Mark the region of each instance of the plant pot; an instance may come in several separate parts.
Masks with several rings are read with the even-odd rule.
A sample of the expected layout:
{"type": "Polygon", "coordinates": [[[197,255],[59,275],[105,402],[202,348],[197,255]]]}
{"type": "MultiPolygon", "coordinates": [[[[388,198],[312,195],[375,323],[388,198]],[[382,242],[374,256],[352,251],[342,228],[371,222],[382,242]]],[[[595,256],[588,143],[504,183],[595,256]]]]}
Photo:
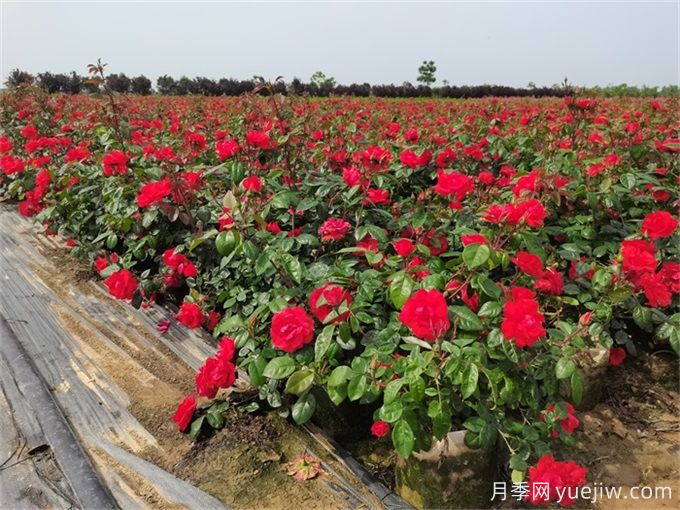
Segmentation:
{"type": "Polygon", "coordinates": [[[431,449],[426,452],[415,452],[408,459],[398,456],[396,467],[396,492],[405,500],[418,509],[444,509],[489,508],[493,492],[493,483],[498,479],[498,461],[496,452],[492,449],[482,449],[474,450],[467,447],[464,442],[465,431],[450,432],[442,441],[434,441],[431,449]]]}
{"type": "Polygon", "coordinates": [[[368,435],[372,421],[372,416],[377,404],[362,404],[346,400],[337,406],[332,402],[323,388],[315,386],[311,391],[316,400],[316,410],[311,420],[322,429],[328,435],[334,439],[341,441],[364,437],[368,435]]]}

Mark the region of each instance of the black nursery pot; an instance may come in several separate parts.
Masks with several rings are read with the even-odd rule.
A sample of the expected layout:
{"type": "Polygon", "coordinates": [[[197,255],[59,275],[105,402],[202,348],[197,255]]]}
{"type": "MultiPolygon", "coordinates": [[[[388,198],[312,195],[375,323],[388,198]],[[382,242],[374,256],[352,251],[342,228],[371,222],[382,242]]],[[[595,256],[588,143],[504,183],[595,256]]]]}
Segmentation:
{"type": "Polygon", "coordinates": [[[315,386],[311,391],[316,400],[316,409],[311,421],[318,426],[328,435],[334,439],[342,442],[349,440],[363,438],[369,434],[373,414],[379,403],[363,404],[346,400],[337,406],[332,402],[323,388],[315,386]]]}

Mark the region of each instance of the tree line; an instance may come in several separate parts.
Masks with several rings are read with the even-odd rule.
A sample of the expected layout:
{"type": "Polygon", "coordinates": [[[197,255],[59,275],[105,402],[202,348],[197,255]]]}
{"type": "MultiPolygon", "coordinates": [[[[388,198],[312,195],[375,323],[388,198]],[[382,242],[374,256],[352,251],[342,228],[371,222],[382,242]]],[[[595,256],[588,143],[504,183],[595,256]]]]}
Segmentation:
{"type": "MultiPolygon", "coordinates": [[[[358,97],[406,97],[478,98],[491,96],[506,97],[562,97],[575,91],[567,82],[549,87],[537,87],[532,84],[524,88],[495,85],[459,86],[445,85],[436,87],[426,83],[416,85],[406,82],[400,85],[373,85],[366,83],[345,85],[337,84],[333,78],[328,78],[322,73],[315,73],[307,84],[296,77],[288,83],[278,79],[272,86],[274,93],[327,97],[333,95],[346,95],[358,97]]],[[[260,77],[256,76],[249,80],[226,78],[217,80],[204,77],[189,78],[185,76],[177,79],[167,75],[160,76],[156,81],[154,88],[151,80],[143,75],[132,77],[120,73],[106,75],[104,86],[112,92],[145,95],[156,93],[163,95],[237,96],[254,90],[266,82],[260,77]]],[[[15,68],[4,83],[9,88],[16,88],[23,85],[36,85],[51,93],[79,94],[84,93],[99,93],[102,85],[73,72],[69,74],[39,73],[35,75],[15,68]]],[[[626,96],[678,96],[678,86],[656,87],[636,87],[623,84],[614,86],[582,89],[587,94],[609,97],[626,96]]],[[[261,86],[261,93],[267,93],[261,86]]]]}

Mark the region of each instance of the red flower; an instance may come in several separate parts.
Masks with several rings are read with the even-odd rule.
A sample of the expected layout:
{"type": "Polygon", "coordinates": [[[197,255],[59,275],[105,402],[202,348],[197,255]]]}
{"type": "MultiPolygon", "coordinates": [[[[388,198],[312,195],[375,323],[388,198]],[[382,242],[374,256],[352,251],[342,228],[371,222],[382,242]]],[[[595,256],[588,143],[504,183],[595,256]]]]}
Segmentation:
{"type": "Polygon", "coordinates": [[[204,322],[205,318],[199,306],[193,303],[183,302],[175,318],[182,324],[191,329],[199,328],[204,322]]]}
{"type": "Polygon", "coordinates": [[[295,352],[311,342],[314,337],[314,324],[313,320],[302,307],[295,306],[284,309],[274,314],[271,325],[270,334],[273,345],[279,349],[289,353],[295,352]]]}
{"type": "Polygon", "coordinates": [[[323,237],[321,238],[322,242],[330,240],[338,240],[344,237],[347,233],[351,225],[347,221],[337,218],[329,218],[318,228],[318,234],[323,237]]]}
{"type": "Polygon", "coordinates": [[[543,326],[544,316],[540,313],[538,303],[535,299],[535,294],[527,289],[515,286],[512,290],[512,299],[505,304],[503,309],[504,319],[501,325],[501,329],[504,337],[508,340],[514,339],[515,343],[518,347],[529,347],[535,344],[542,337],[547,333],[543,326]]]}
{"type": "Polygon", "coordinates": [[[392,245],[398,255],[403,258],[407,257],[414,251],[415,247],[414,243],[408,239],[400,239],[392,243],[392,245]]]}
{"type": "Polygon", "coordinates": [[[269,149],[273,148],[272,142],[267,132],[255,130],[250,130],[246,135],[246,143],[253,146],[257,147],[261,149],[269,149]]]}
{"type": "Polygon", "coordinates": [[[461,243],[465,246],[480,244],[488,244],[488,241],[484,235],[480,234],[464,234],[460,236],[461,243]]]}
{"type": "Polygon", "coordinates": [[[545,294],[552,295],[561,295],[564,287],[564,283],[562,274],[554,269],[547,269],[534,283],[536,290],[545,294]]]}
{"type": "Polygon", "coordinates": [[[131,300],[139,284],[130,271],[126,269],[122,269],[110,275],[104,282],[108,289],[111,295],[118,299],[125,300],[131,300]]]}
{"type": "Polygon", "coordinates": [[[664,283],[669,290],[673,293],[680,293],[680,264],[675,262],[665,262],[662,266],[659,272],[664,283]]]}
{"type": "Polygon", "coordinates": [[[540,458],[536,465],[528,469],[528,477],[529,491],[526,497],[533,504],[546,504],[552,501],[558,501],[562,494],[561,506],[572,506],[575,501],[569,494],[569,488],[581,487],[585,482],[587,470],[572,461],[564,462],[556,461],[550,453],[540,458]],[[546,488],[545,492],[540,489],[546,488]]]}
{"type": "MultiPolygon", "coordinates": [[[[329,314],[341,306],[348,309],[352,301],[351,294],[345,289],[337,285],[326,283],[312,292],[309,299],[309,305],[313,314],[320,322],[325,323],[329,314]]],[[[345,320],[349,317],[350,311],[346,310],[339,314],[329,322],[335,323],[339,323],[345,320]]]]}
{"type": "Polygon", "coordinates": [[[100,273],[109,266],[109,260],[104,257],[99,257],[95,260],[94,265],[96,270],[100,273]]]}
{"type": "Polygon", "coordinates": [[[442,335],[447,332],[450,327],[450,322],[448,316],[448,310],[445,298],[441,292],[435,289],[429,291],[421,289],[414,293],[406,302],[399,316],[399,320],[409,328],[416,337],[432,342],[442,335]]]}
{"type": "Polygon", "coordinates": [[[237,142],[233,140],[229,139],[225,139],[216,143],[216,151],[220,159],[223,160],[228,159],[239,153],[240,148],[237,142]]]}
{"type": "Polygon", "coordinates": [[[232,361],[234,357],[236,349],[234,339],[230,337],[223,337],[220,342],[218,350],[216,357],[228,361],[232,361]]]}
{"type": "Polygon", "coordinates": [[[253,192],[259,192],[262,187],[262,183],[261,179],[257,176],[249,176],[242,181],[242,185],[245,190],[253,192]]]}
{"type": "Polygon", "coordinates": [[[659,211],[648,214],[643,220],[641,232],[652,239],[667,237],[674,233],[678,225],[678,221],[669,213],[665,211],[659,211]]]}
{"type": "MultiPolygon", "coordinates": [[[[567,414],[567,418],[559,419],[555,417],[558,425],[567,435],[572,435],[581,422],[574,416],[575,410],[571,403],[566,403],[565,406],[567,414]]],[[[540,421],[545,421],[546,415],[554,415],[555,411],[555,404],[551,404],[540,416],[540,421]]],[[[552,430],[552,437],[559,437],[559,434],[557,430],[552,430]]]]}
{"type": "Polygon", "coordinates": [[[210,357],[205,360],[204,364],[199,370],[195,378],[196,390],[200,395],[210,399],[214,398],[217,392],[221,388],[228,388],[235,382],[236,376],[236,369],[235,365],[225,358],[217,357],[210,357]]]}
{"type": "Polygon", "coordinates": [[[161,201],[172,192],[172,185],[169,179],[164,179],[162,180],[149,183],[143,186],[140,190],[137,196],[137,203],[139,207],[146,208],[161,201]]]}
{"type": "Polygon", "coordinates": [[[390,424],[386,422],[381,420],[376,420],[372,425],[370,430],[372,435],[378,438],[386,437],[390,432],[390,424]]]}
{"type": "Polygon", "coordinates": [[[443,169],[438,169],[438,180],[434,190],[439,194],[443,196],[448,196],[453,195],[458,201],[462,201],[466,195],[474,190],[474,182],[469,176],[456,172],[446,173],[443,169]]]}
{"type": "Polygon", "coordinates": [[[526,274],[537,278],[542,276],[544,271],[543,264],[541,258],[535,254],[524,251],[519,251],[516,257],[511,260],[520,270],[526,274]]]}
{"type": "Polygon", "coordinates": [[[626,357],[626,352],[624,348],[618,347],[611,347],[609,353],[608,364],[611,366],[617,366],[621,365],[624,361],[626,357]]]}
{"type": "Polygon", "coordinates": [[[642,288],[648,301],[648,304],[652,307],[667,307],[671,305],[672,293],[667,286],[664,277],[664,273],[650,273],[643,273],[635,282],[636,286],[642,288]]]}
{"type": "Polygon", "coordinates": [[[192,421],[193,415],[197,407],[196,398],[192,395],[186,397],[181,401],[172,417],[172,419],[177,425],[179,431],[184,432],[192,421]]]}
{"type": "Polygon", "coordinates": [[[638,275],[643,273],[655,271],[657,263],[656,256],[656,251],[653,244],[647,241],[639,240],[624,240],[621,244],[621,252],[623,260],[623,270],[634,275],[638,275]]]}
{"type": "Polygon", "coordinates": [[[175,253],[175,248],[170,248],[163,253],[162,259],[164,264],[175,270],[184,277],[195,277],[197,274],[197,270],[194,264],[190,262],[188,258],[183,253],[175,253]]]}
{"type": "Polygon", "coordinates": [[[208,312],[207,317],[206,329],[212,332],[219,322],[221,317],[219,313],[216,311],[212,310],[208,312]]]}
{"type": "Polygon", "coordinates": [[[517,224],[522,221],[527,225],[534,228],[542,227],[544,223],[544,219],[547,217],[547,213],[543,205],[536,199],[531,199],[524,202],[520,202],[515,206],[508,219],[511,224],[517,224]]]}
{"type": "Polygon", "coordinates": [[[372,205],[390,204],[389,195],[390,197],[389,191],[382,189],[368,189],[366,192],[366,197],[363,202],[365,205],[374,204],[372,205]]]}
{"type": "Polygon", "coordinates": [[[129,160],[128,156],[120,150],[113,150],[107,154],[102,158],[103,168],[103,174],[106,176],[112,176],[116,174],[125,174],[127,170],[127,163],[129,160]]]}

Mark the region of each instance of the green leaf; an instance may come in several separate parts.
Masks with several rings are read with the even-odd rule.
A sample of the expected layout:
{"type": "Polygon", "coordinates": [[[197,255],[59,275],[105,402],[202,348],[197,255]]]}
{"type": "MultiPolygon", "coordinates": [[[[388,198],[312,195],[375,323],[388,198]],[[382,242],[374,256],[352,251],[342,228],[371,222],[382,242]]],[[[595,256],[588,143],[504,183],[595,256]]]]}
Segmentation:
{"type": "Polygon", "coordinates": [[[380,419],[389,423],[394,423],[401,418],[403,411],[403,405],[401,401],[395,401],[388,404],[384,404],[379,410],[378,415],[380,419]]]}
{"type": "Polygon", "coordinates": [[[470,363],[464,372],[463,376],[463,380],[461,390],[463,398],[466,399],[473,395],[477,388],[478,383],[479,373],[478,369],[476,365],[472,363],[470,363]]]}
{"type": "Polygon", "coordinates": [[[222,256],[226,256],[233,252],[236,247],[240,244],[240,233],[230,230],[226,230],[228,231],[223,231],[218,234],[215,240],[215,244],[217,252],[222,256]]]}
{"type": "Polygon", "coordinates": [[[394,401],[398,395],[398,394],[404,383],[403,379],[397,379],[389,382],[386,386],[384,390],[383,397],[383,401],[386,405],[394,401]]]}
{"type": "Polygon", "coordinates": [[[592,288],[596,291],[602,293],[608,288],[611,283],[612,279],[612,275],[607,270],[603,269],[598,269],[594,274],[592,280],[592,288]]]}
{"type": "Polygon", "coordinates": [[[400,419],[395,425],[392,431],[392,440],[395,448],[399,454],[406,458],[408,458],[414,449],[415,441],[414,433],[411,427],[405,419],[400,419]]]}
{"type": "Polygon", "coordinates": [[[310,419],[314,412],[316,407],[316,401],[314,397],[311,393],[306,393],[298,399],[292,408],[292,416],[297,425],[301,425],[310,419]]]}
{"type": "Polygon", "coordinates": [[[557,363],[555,369],[555,374],[558,379],[565,379],[571,376],[576,368],[576,364],[571,359],[565,358],[560,358],[557,363]]]}
{"type": "Polygon", "coordinates": [[[485,328],[482,323],[479,319],[478,316],[467,307],[465,306],[451,306],[451,310],[455,313],[459,320],[460,327],[465,330],[472,331],[479,331],[485,328]]]}
{"type": "Polygon", "coordinates": [[[581,402],[583,393],[583,389],[584,383],[583,376],[580,370],[576,369],[572,374],[570,379],[571,397],[573,403],[577,405],[581,402]]]}
{"type": "Polygon", "coordinates": [[[499,316],[502,310],[502,306],[499,302],[495,301],[490,301],[483,304],[480,308],[478,312],[478,317],[495,317],[499,316]]]}
{"type": "Polygon", "coordinates": [[[498,300],[502,295],[502,290],[497,284],[487,277],[481,274],[477,279],[477,284],[483,293],[492,298],[498,300]]]}
{"type": "Polygon", "coordinates": [[[219,412],[214,412],[212,411],[207,413],[206,418],[208,423],[212,428],[217,429],[221,429],[224,425],[225,421],[223,415],[219,412]]]}
{"type": "Polygon", "coordinates": [[[293,373],[286,382],[285,393],[301,395],[311,387],[314,381],[314,372],[306,367],[293,373]]]}
{"type": "Polygon", "coordinates": [[[342,365],[335,368],[331,373],[328,379],[327,384],[330,386],[338,386],[346,382],[352,376],[352,371],[350,367],[342,365]]]}
{"type": "Polygon", "coordinates": [[[317,361],[321,360],[328,350],[331,345],[335,328],[335,324],[327,325],[317,337],[314,345],[315,359],[317,361]]]}
{"type": "Polygon", "coordinates": [[[490,256],[490,249],[488,245],[484,244],[473,244],[465,247],[462,254],[463,260],[467,267],[471,269],[478,267],[486,263],[490,256]]]}
{"type": "Polygon", "coordinates": [[[263,376],[273,379],[284,379],[294,372],[295,366],[293,359],[288,356],[280,356],[282,357],[273,358],[265,367],[263,371],[263,376]]]}
{"type": "Polygon", "coordinates": [[[392,303],[397,309],[401,309],[412,293],[414,287],[414,283],[410,276],[405,271],[400,271],[395,273],[392,279],[389,289],[389,298],[392,303]]]}
{"type": "Polygon", "coordinates": [[[355,401],[360,399],[364,394],[368,387],[368,381],[365,375],[359,375],[352,378],[349,382],[347,390],[348,396],[351,401],[355,401]]]}
{"type": "Polygon", "coordinates": [[[189,437],[193,440],[196,440],[200,433],[205,419],[205,415],[198,418],[192,422],[189,433],[189,437]]]}

